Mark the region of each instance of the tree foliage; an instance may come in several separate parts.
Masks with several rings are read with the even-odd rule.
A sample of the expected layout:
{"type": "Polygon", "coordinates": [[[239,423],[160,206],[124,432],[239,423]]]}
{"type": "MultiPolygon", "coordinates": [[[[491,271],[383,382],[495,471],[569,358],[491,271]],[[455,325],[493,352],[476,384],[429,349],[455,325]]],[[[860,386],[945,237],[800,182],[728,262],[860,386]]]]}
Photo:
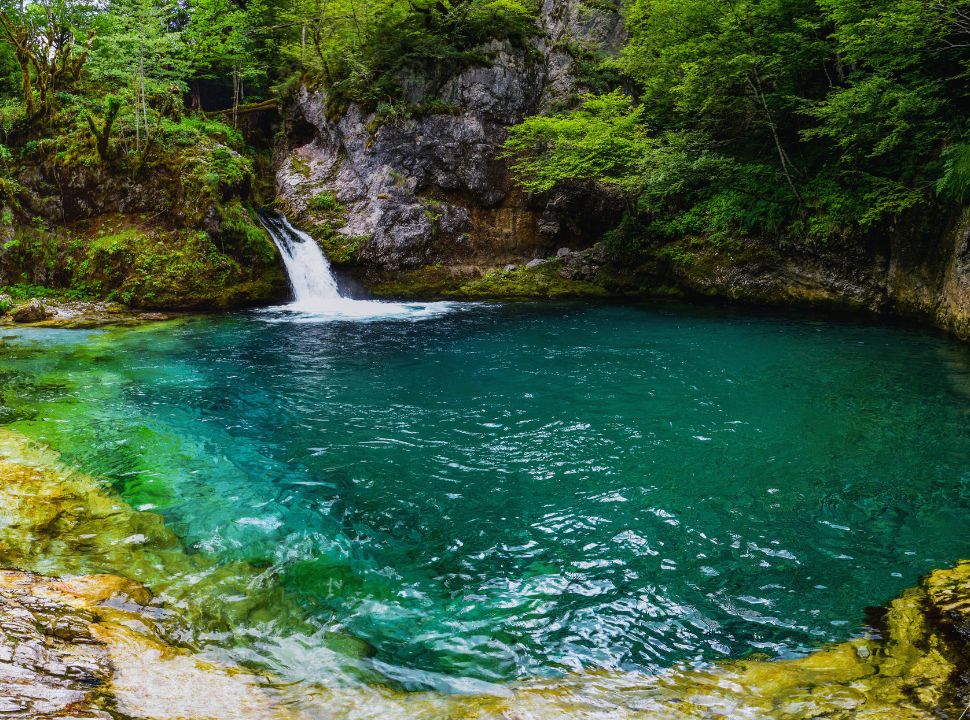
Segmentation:
{"type": "Polygon", "coordinates": [[[631,224],[642,237],[663,238],[686,233],[711,236],[734,234],[803,241],[847,240],[878,231],[916,208],[967,199],[969,144],[964,141],[968,117],[967,72],[970,67],[970,4],[965,0],[630,0],[625,7],[629,40],[613,66],[622,72],[630,117],[636,117],[637,128],[624,127],[625,134],[638,137],[637,159],[615,164],[608,145],[592,152],[585,163],[571,170],[551,148],[566,147],[572,138],[602,132],[602,118],[589,114],[589,97],[568,115],[529,119],[512,129],[507,147],[517,158],[514,167],[526,189],[541,190],[576,180],[592,180],[636,190],[637,200],[631,224]]]}

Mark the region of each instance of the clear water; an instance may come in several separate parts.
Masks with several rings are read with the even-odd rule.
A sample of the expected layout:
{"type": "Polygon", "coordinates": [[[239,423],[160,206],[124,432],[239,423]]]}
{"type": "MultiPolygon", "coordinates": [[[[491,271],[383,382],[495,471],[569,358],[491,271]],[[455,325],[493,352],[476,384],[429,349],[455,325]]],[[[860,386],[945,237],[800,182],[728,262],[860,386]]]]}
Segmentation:
{"type": "Polygon", "coordinates": [[[242,558],[263,572],[248,598],[214,597],[219,607],[245,601],[263,607],[242,628],[202,639],[296,678],[321,680],[313,627],[344,633],[369,645],[368,670],[411,687],[448,686],[462,678],[492,681],[594,667],[654,670],[674,663],[751,655],[787,656],[861,632],[865,607],[885,603],[925,572],[970,555],[966,519],[970,510],[970,354],[964,345],[906,329],[694,310],[568,305],[455,306],[452,312],[420,321],[296,322],[286,313],[214,317],[115,333],[17,330],[0,347],[0,419],[58,448],[67,461],[106,479],[134,507],[161,513],[190,551],[227,564],[242,558]]]}

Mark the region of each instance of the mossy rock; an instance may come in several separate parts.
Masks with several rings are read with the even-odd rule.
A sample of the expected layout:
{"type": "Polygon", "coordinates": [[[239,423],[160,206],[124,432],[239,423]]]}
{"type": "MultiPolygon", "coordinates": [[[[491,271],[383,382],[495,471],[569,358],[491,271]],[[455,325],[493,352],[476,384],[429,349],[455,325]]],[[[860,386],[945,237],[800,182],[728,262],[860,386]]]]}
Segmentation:
{"type": "Polygon", "coordinates": [[[104,299],[120,301],[131,306],[154,309],[229,308],[267,303],[285,295],[287,284],[274,246],[251,210],[236,199],[214,208],[218,220],[213,231],[168,229],[147,224],[140,217],[120,215],[104,217],[57,234],[23,227],[18,233],[16,246],[8,249],[6,260],[8,265],[19,269],[19,276],[9,267],[7,274],[16,277],[29,296],[48,295],[70,299],[104,299]]]}
{"type": "Polygon", "coordinates": [[[559,265],[552,261],[540,267],[490,271],[476,276],[456,274],[440,266],[430,266],[381,280],[372,286],[372,291],[379,296],[407,298],[440,298],[470,300],[508,300],[586,298],[605,298],[612,294],[603,282],[564,279],[559,273],[559,265]]]}
{"type": "Polygon", "coordinates": [[[563,276],[564,262],[553,258],[536,267],[517,266],[513,269],[495,269],[487,271],[464,271],[440,265],[429,265],[418,269],[372,279],[368,286],[377,296],[410,299],[496,300],[595,299],[653,297],[681,297],[684,293],[678,288],[658,281],[659,276],[653,263],[649,263],[622,268],[603,265],[590,279],[571,279],[563,276]]]}

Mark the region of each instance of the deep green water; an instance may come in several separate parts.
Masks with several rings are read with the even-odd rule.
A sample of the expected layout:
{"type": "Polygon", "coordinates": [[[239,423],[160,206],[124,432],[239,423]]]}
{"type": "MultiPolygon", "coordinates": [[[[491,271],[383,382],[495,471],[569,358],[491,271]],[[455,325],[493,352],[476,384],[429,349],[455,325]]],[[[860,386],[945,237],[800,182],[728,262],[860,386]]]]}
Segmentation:
{"type": "MultiPolygon", "coordinates": [[[[190,550],[227,562],[243,558],[266,572],[250,591],[272,607],[281,586],[309,625],[343,630],[373,647],[369,667],[412,686],[448,684],[440,676],[500,680],[578,667],[659,668],[680,661],[762,653],[782,657],[861,632],[865,607],[884,603],[927,571],[970,555],[970,351],[956,342],[906,329],[671,308],[564,305],[468,306],[421,320],[312,323],[259,314],[206,318],[130,331],[11,331],[0,348],[0,419],[60,449],[67,461],[107,480],[135,508],[160,512],[190,550]]],[[[296,677],[315,677],[315,641],[282,613],[279,621],[209,640],[296,677]]],[[[240,601],[213,597],[214,606],[240,601]]]]}

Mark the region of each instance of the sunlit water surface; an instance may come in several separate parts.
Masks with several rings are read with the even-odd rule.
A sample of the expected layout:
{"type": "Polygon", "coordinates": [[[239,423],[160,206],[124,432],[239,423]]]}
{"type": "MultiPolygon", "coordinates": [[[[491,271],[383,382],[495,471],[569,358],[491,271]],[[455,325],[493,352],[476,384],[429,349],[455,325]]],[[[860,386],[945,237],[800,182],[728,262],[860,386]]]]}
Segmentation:
{"type": "Polygon", "coordinates": [[[313,322],[312,313],[254,313],[112,332],[9,330],[0,351],[0,421],[52,444],[72,464],[105,479],[135,508],[161,513],[191,552],[265,569],[251,593],[271,605],[282,596],[299,609],[300,639],[285,620],[208,639],[290,677],[322,680],[306,625],[352,635],[369,645],[368,670],[408,687],[448,687],[595,667],[653,671],[674,663],[751,655],[787,656],[861,632],[867,606],[884,603],[928,570],[970,555],[970,424],[970,353],[955,342],[905,329],[667,308],[563,305],[453,306],[403,319],[313,322]]]}

